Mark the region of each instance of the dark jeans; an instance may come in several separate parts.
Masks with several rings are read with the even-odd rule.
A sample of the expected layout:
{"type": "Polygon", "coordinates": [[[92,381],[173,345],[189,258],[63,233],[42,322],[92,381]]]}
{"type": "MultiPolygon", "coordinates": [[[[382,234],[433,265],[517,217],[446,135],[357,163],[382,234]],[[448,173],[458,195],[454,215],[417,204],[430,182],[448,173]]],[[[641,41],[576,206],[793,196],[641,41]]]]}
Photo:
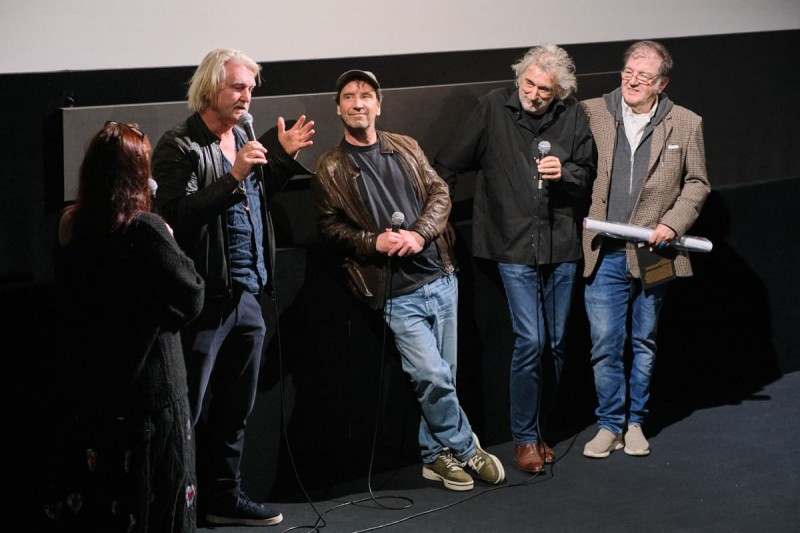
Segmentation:
{"type": "Polygon", "coordinates": [[[207,302],[201,316],[194,322],[184,341],[189,389],[189,399],[198,437],[198,472],[200,483],[200,497],[236,496],[241,483],[240,468],[244,444],[246,420],[254,405],[263,345],[266,329],[259,301],[256,296],[242,291],[229,300],[207,302]]]}

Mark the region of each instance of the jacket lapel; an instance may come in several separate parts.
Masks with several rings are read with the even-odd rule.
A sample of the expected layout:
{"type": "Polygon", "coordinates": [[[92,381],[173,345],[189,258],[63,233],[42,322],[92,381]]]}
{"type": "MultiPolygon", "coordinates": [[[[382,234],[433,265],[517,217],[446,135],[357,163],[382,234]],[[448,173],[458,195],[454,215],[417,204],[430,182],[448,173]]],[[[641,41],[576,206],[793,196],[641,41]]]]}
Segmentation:
{"type": "Polygon", "coordinates": [[[670,112],[653,131],[651,144],[650,155],[648,166],[648,177],[653,173],[666,147],[666,139],[668,139],[672,130],[672,115],[670,112]]]}

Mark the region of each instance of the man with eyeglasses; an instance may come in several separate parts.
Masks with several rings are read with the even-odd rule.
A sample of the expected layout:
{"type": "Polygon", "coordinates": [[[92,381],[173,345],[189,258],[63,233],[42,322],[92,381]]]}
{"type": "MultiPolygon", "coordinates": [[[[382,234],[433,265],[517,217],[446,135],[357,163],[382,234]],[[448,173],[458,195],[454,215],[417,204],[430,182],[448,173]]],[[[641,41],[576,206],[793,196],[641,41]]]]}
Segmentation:
{"type": "Polygon", "coordinates": [[[639,270],[651,261],[663,265],[671,275],[662,279],[691,276],[692,272],[687,252],[670,249],[670,242],[688,231],[697,218],[710,189],[706,170],[702,118],[689,110],[674,104],[664,92],[673,63],[670,53],[662,44],[652,41],[638,41],[625,51],[620,87],[608,94],[582,102],[588,116],[598,153],[597,175],[593,187],[589,217],[597,220],[622,223],[654,228],[648,243],[627,242],[585,230],[583,236],[585,290],[584,297],[591,333],[591,355],[598,401],[598,434],[584,446],[584,456],[603,459],[620,448],[633,457],[650,454],[650,446],[642,430],[646,415],[656,351],[657,323],[667,284],[650,282],[639,270]],[[626,377],[625,348],[628,340],[632,348],[632,360],[626,377]]]}
{"type": "Polygon", "coordinates": [[[577,88],[574,62],[564,49],[552,44],[533,47],[513,65],[516,87],[496,89],[478,99],[470,113],[435,158],[435,169],[450,183],[452,195],[457,175],[477,170],[473,210],[473,255],[496,263],[505,289],[514,337],[510,374],[510,418],[516,465],[522,472],[537,473],[556,458],[545,438],[547,417],[553,406],[564,363],[566,330],[581,253],[579,231],[588,203],[590,185],[594,175],[593,145],[587,118],[574,94],[577,88]]]}

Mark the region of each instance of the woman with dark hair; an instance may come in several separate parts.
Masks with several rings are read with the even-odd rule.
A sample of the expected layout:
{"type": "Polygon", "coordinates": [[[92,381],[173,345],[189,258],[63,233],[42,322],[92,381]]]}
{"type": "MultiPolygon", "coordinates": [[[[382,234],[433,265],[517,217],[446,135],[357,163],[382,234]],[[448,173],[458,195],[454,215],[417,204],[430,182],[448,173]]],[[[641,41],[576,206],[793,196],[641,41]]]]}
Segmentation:
{"type": "Polygon", "coordinates": [[[72,531],[178,532],[196,531],[194,444],[185,370],[179,330],[198,315],[203,305],[204,284],[190,259],[179,249],[165,220],[151,211],[150,142],[136,125],[108,122],[90,141],[81,167],[77,201],[65,209],[59,221],[55,266],[62,330],[64,391],[62,406],[70,416],[65,417],[68,438],[63,448],[67,472],[61,500],[48,506],[48,515],[72,531]]]}

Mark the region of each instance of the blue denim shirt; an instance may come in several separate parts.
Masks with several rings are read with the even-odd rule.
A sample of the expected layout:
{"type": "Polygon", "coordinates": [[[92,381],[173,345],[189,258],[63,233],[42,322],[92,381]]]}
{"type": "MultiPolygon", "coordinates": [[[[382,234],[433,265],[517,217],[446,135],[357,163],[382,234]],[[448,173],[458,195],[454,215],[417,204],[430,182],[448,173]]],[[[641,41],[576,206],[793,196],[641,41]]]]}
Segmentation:
{"type": "MultiPolygon", "coordinates": [[[[247,200],[236,204],[227,210],[226,215],[229,239],[228,244],[231,261],[230,267],[233,283],[253,294],[259,294],[266,285],[267,277],[263,246],[263,227],[260,214],[261,202],[256,183],[252,173],[239,184],[247,189],[247,200]]],[[[229,172],[232,166],[227,159],[223,157],[224,172],[229,172]]],[[[244,140],[237,136],[237,151],[244,144],[244,140]]]]}

